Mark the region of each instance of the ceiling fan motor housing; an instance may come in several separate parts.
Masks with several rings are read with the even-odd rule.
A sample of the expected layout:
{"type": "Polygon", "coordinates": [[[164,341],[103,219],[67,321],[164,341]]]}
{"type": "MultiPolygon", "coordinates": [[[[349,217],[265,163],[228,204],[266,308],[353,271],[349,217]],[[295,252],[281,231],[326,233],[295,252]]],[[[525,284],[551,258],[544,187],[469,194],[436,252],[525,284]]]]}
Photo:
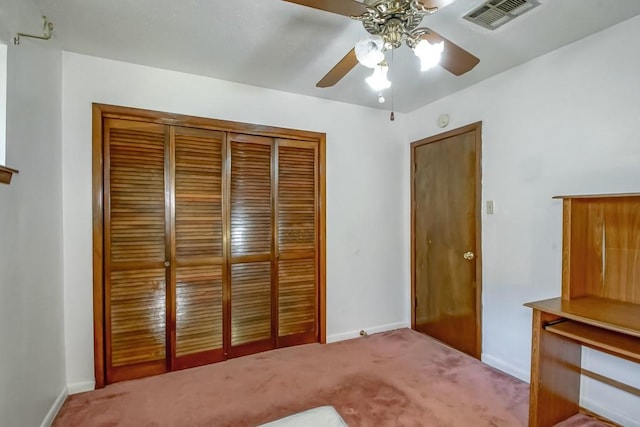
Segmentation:
{"type": "Polygon", "coordinates": [[[417,0],[364,0],[368,10],[361,16],[354,16],[353,18],[362,22],[366,31],[374,35],[379,35],[383,37],[386,49],[394,49],[400,46],[403,41],[407,41],[411,45],[415,44],[416,39],[428,32],[428,29],[417,29],[425,15],[434,13],[438,8],[427,8],[417,0]]]}

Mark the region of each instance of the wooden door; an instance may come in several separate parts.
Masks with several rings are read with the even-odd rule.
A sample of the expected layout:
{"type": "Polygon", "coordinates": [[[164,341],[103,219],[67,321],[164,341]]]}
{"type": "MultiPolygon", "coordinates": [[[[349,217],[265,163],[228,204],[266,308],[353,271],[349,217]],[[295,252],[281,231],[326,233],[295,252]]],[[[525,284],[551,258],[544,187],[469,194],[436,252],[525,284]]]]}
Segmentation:
{"type": "Polygon", "coordinates": [[[311,142],[284,140],[277,140],[277,176],[276,223],[277,295],[278,347],[318,341],[318,275],[319,251],[317,251],[319,210],[317,193],[319,174],[317,144],[311,142]]]}
{"type": "Polygon", "coordinates": [[[480,150],[481,125],[478,123],[412,144],[412,211],[413,321],[414,328],[479,359],[481,353],[481,317],[480,206],[480,150]]]}
{"type": "Polygon", "coordinates": [[[275,293],[274,266],[275,261],[273,239],[273,180],[274,171],[272,159],[273,153],[273,138],[236,134],[229,134],[229,143],[230,187],[229,193],[230,231],[229,245],[230,261],[230,287],[228,296],[230,317],[230,333],[228,337],[229,355],[233,357],[270,349],[275,347],[275,324],[273,320],[276,308],[273,302],[275,293]]]}
{"type": "Polygon", "coordinates": [[[108,383],[161,373],[167,370],[168,314],[169,308],[167,287],[168,269],[165,263],[169,260],[168,221],[169,208],[165,193],[168,178],[165,174],[165,165],[168,160],[168,133],[164,125],[109,119],[105,121],[104,133],[105,149],[104,176],[105,251],[104,256],[105,362],[106,379],[108,383]]]}
{"type": "Polygon", "coordinates": [[[224,142],[225,136],[223,132],[181,127],[171,127],[172,157],[173,187],[174,213],[171,239],[172,245],[170,279],[172,314],[169,324],[172,329],[172,369],[191,367],[224,359],[223,338],[223,288],[226,272],[226,253],[223,243],[225,228],[223,217],[223,198],[224,142]]]}
{"type": "Polygon", "coordinates": [[[94,233],[94,345],[96,386],[186,368],[279,347],[324,340],[324,216],[324,135],[109,106],[95,106],[94,111],[94,233]],[[243,130],[281,137],[246,135],[243,130]]]}

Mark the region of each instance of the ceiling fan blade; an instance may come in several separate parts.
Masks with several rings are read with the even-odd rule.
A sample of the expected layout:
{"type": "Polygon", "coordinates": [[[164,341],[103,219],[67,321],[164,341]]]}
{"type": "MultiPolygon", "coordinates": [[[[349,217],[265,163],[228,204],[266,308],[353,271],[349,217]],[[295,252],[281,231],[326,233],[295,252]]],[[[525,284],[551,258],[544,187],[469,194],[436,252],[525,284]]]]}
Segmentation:
{"type": "Polygon", "coordinates": [[[350,17],[363,15],[366,11],[368,7],[364,4],[353,0],[283,0],[285,1],[313,8],[338,14],[350,17]]]}
{"type": "Polygon", "coordinates": [[[452,3],[453,3],[454,0],[420,0],[420,4],[421,2],[425,7],[430,8],[436,7],[439,9],[441,9],[447,6],[452,3]]]}
{"type": "Polygon", "coordinates": [[[355,52],[355,49],[351,49],[323,78],[316,84],[316,87],[323,88],[329,87],[333,86],[339,81],[350,71],[355,67],[358,63],[355,52]]]}
{"type": "Polygon", "coordinates": [[[444,42],[444,48],[439,65],[458,77],[459,76],[473,69],[480,61],[478,58],[454,43],[450,41],[433,31],[421,37],[433,44],[442,41],[444,42]]]}

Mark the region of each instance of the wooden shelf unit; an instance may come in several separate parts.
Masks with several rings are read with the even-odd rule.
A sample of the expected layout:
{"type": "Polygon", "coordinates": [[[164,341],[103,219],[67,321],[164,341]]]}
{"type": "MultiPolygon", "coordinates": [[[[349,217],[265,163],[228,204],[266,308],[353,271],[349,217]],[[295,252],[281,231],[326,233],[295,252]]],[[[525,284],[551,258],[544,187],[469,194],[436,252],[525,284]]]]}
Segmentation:
{"type": "Polygon", "coordinates": [[[15,174],[19,172],[15,169],[0,165],[0,183],[9,184],[10,184],[13,174],[15,174]]]}
{"type": "MultiPolygon", "coordinates": [[[[524,304],[533,309],[533,319],[529,426],[552,426],[579,412],[582,345],[638,363],[640,361],[640,193],[625,193],[608,195],[558,196],[563,202],[562,297],[524,304]]],[[[608,384],[618,383],[612,380],[608,384]]],[[[634,389],[623,384],[628,389],[634,389]]]]}

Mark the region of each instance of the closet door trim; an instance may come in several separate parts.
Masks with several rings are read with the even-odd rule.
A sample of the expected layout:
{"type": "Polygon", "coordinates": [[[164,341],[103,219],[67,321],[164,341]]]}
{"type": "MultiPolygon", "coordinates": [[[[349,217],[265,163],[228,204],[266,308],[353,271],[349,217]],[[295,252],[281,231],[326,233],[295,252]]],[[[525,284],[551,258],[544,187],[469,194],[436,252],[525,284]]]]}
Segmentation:
{"type": "MultiPolygon", "coordinates": [[[[104,159],[103,144],[104,120],[111,118],[227,132],[303,141],[311,141],[318,144],[317,152],[319,157],[318,170],[318,207],[317,242],[319,265],[317,273],[318,287],[318,341],[326,344],[326,165],[326,137],[324,133],[267,126],[154,111],[103,104],[93,103],[92,109],[92,186],[93,228],[92,232],[93,246],[93,303],[94,337],[94,361],[95,389],[102,388],[106,385],[105,314],[103,282],[105,278],[104,253],[104,183],[103,178],[104,159]]],[[[223,232],[223,249],[227,244],[228,236],[223,232]]],[[[223,204],[223,216],[229,215],[223,204]]],[[[176,344],[170,340],[166,342],[170,347],[176,344]]],[[[223,182],[223,193],[227,184],[223,182]]],[[[226,302],[229,296],[222,296],[226,302]]]]}
{"type": "Polygon", "coordinates": [[[93,106],[101,111],[103,118],[117,118],[127,120],[146,121],[146,122],[185,127],[193,127],[202,129],[222,131],[233,133],[288,139],[302,140],[319,142],[324,141],[325,133],[275,127],[231,121],[184,115],[148,110],[94,103],[93,106]]]}

